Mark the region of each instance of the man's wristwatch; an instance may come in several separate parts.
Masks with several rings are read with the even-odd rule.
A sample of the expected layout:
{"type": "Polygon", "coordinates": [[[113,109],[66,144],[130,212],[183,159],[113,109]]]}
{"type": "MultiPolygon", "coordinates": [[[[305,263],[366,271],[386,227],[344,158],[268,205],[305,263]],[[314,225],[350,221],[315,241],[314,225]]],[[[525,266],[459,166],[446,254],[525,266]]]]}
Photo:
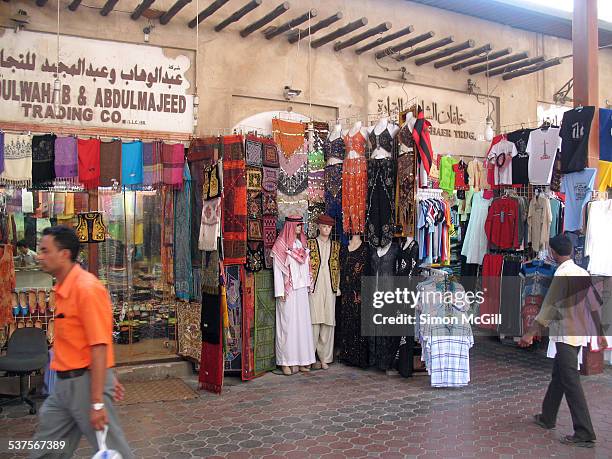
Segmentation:
{"type": "Polygon", "coordinates": [[[93,403],[92,406],[93,410],[98,411],[104,409],[104,403],[93,403]]]}

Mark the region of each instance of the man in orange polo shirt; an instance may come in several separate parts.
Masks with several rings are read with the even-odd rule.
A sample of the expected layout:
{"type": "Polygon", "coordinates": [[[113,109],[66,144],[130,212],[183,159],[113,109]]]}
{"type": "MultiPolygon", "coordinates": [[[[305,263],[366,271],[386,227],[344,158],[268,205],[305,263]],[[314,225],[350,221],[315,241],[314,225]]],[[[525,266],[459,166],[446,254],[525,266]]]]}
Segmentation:
{"type": "MultiPolygon", "coordinates": [[[[40,409],[38,428],[34,440],[45,441],[67,441],[60,457],[71,457],[78,446],[81,436],[85,435],[92,446],[97,450],[96,431],[103,430],[105,426],[109,428],[106,441],[108,448],[118,451],[125,459],[134,457],[122,431],[112,404],[113,397],[121,398],[123,390],[113,374],[114,359],[112,343],[113,319],[109,293],[96,277],[83,269],[76,262],[80,245],[77,235],[72,229],[61,225],[45,229],[40,243],[38,258],[43,270],[56,278],[57,284],[55,288],[56,298],[54,352],[51,368],[56,370],[58,378],[53,392],[40,409]]],[[[50,451],[36,451],[31,457],[46,457],[50,451]]]]}

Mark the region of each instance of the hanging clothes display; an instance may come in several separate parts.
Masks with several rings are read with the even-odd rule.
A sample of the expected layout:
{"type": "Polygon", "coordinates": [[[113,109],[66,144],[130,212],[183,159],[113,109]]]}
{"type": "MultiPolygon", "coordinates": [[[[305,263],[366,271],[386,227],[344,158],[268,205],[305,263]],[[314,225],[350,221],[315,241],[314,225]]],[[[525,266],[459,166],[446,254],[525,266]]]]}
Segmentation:
{"type": "Polygon", "coordinates": [[[418,201],[417,234],[417,238],[420,251],[420,258],[427,264],[437,263],[448,264],[451,258],[450,247],[450,232],[451,228],[450,209],[449,203],[442,199],[426,199],[418,201]]]}
{"type": "Polygon", "coordinates": [[[563,231],[564,210],[565,206],[563,202],[555,196],[549,198],[551,209],[552,218],[549,237],[552,238],[563,231]]]}
{"type": "Polygon", "coordinates": [[[483,198],[483,191],[474,193],[472,201],[472,209],[470,218],[464,240],[461,255],[466,256],[466,263],[481,265],[483,261],[483,258],[487,251],[488,242],[485,231],[485,223],[488,216],[488,210],[492,200],[483,198]]]}
{"type": "Polygon", "coordinates": [[[528,169],[529,161],[529,153],[527,149],[530,134],[533,129],[521,129],[507,134],[507,140],[515,145],[517,154],[512,159],[512,178],[511,183],[517,185],[529,185],[529,179],[528,169]]]}
{"type": "Polygon", "coordinates": [[[163,167],[163,184],[176,188],[180,188],[183,183],[183,167],[185,158],[184,147],[182,144],[168,144],[164,143],[162,146],[162,150],[161,154],[163,167]]]}
{"type": "Polygon", "coordinates": [[[55,141],[54,151],[55,157],[55,167],[54,165],[56,179],[63,181],[74,181],[78,176],[78,142],[76,137],[57,137],[55,141]]]}
{"type": "Polygon", "coordinates": [[[15,267],[13,257],[13,246],[6,244],[0,244],[0,328],[2,328],[7,324],[13,322],[13,315],[12,308],[16,302],[13,291],[16,287],[15,267]]]}
{"type": "Polygon", "coordinates": [[[447,155],[440,158],[440,177],[439,188],[450,193],[452,193],[455,188],[455,177],[454,166],[460,162],[451,156],[447,155]]]}
{"type": "Polygon", "coordinates": [[[119,140],[114,140],[110,142],[101,142],[100,149],[101,162],[100,169],[100,187],[111,187],[121,183],[122,161],[122,142],[119,140]]]}
{"type": "MultiPolygon", "coordinates": [[[[348,244],[348,237],[344,231],[343,225],[342,190],[342,170],[343,166],[341,162],[340,164],[327,165],[324,170],[325,200],[325,213],[335,219],[335,235],[339,238],[342,245],[344,246],[348,244]]],[[[344,150],[344,144],[342,140],[342,147],[344,150]]]]}
{"type": "Polygon", "coordinates": [[[574,172],[563,175],[561,186],[561,192],[565,194],[565,204],[564,223],[563,227],[564,231],[574,231],[583,229],[584,215],[584,209],[587,203],[591,198],[595,183],[597,169],[593,168],[588,168],[578,172],[574,172]]]}
{"type": "MultiPolygon", "coordinates": [[[[484,293],[484,300],[480,305],[479,313],[481,317],[484,315],[498,314],[500,310],[501,292],[501,280],[503,265],[503,256],[499,254],[486,254],[483,259],[482,278],[482,290],[484,293]]],[[[480,328],[495,330],[497,329],[497,325],[493,323],[481,323],[480,328]]]]}
{"type": "MultiPolygon", "coordinates": [[[[141,141],[134,141],[136,142],[122,143],[121,159],[121,184],[125,187],[132,187],[138,185],[142,185],[143,181],[143,145],[141,141]]],[[[184,151],[180,158],[180,166],[183,170],[184,161],[184,151]]],[[[173,150],[179,151],[178,147],[173,150]]],[[[182,145],[179,145],[182,152],[182,145]]],[[[183,176],[181,176],[181,183],[183,179],[183,176]]],[[[167,155],[165,160],[168,160],[167,155]]]]}
{"type": "Polygon", "coordinates": [[[30,187],[32,183],[32,136],[28,135],[12,134],[4,133],[4,160],[3,162],[4,168],[0,176],[0,185],[12,186],[20,188],[30,187]]]}
{"type": "Polygon", "coordinates": [[[489,207],[485,224],[485,233],[490,246],[501,249],[519,249],[519,223],[521,219],[519,215],[519,205],[517,199],[505,196],[493,200],[489,207]]]}
{"type": "Polygon", "coordinates": [[[309,134],[308,163],[308,198],[309,202],[308,215],[308,237],[312,238],[317,236],[317,226],[316,222],[319,216],[325,214],[325,158],[324,145],[329,134],[329,129],[327,123],[312,122],[312,130],[309,134]]]}
{"type": "Polygon", "coordinates": [[[244,264],[246,260],[247,218],[247,208],[246,165],[244,157],[243,142],[241,135],[224,137],[223,178],[223,206],[222,210],[223,226],[223,248],[224,260],[226,264],[244,264]]]}
{"type": "Polygon", "coordinates": [[[589,257],[588,271],[593,275],[612,276],[612,241],[610,234],[610,222],[612,222],[612,200],[607,200],[590,202],[587,207],[587,223],[585,247],[585,255],[589,257]]]}
{"type": "Polygon", "coordinates": [[[395,230],[394,224],[395,220],[395,199],[396,177],[395,163],[393,159],[389,158],[383,159],[372,159],[368,160],[368,182],[366,224],[366,239],[369,244],[374,247],[385,247],[392,241],[395,230]]]}
{"type": "Polygon", "coordinates": [[[428,176],[429,175],[432,164],[434,153],[431,145],[430,134],[431,123],[425,119],[425,114],[421,109],[418,113],[412,129],[412,136],[417,150],[419,154],[420,162],[428,176]]]}
{"type": "Polygon", "coordinates": [[[543,193],[539,193],[532,198],[529,205],[528,219],[529,225],[529,239],[533,251],[538,252],[542,250],[546,250],[548,246],[550,226],[552,219],[552,213],[549,199],[543,193]]]}
{"type": "Polygon", "coordinates": [[[561,173],[566,174],[583,171],[588,166],[588,146],[591,126],[595,111],[595,106],[580,106],[564,112],[559,134],[561,138],[561,173]]]}
{"type": "Polygon", "coordinates": [[[55,177],[55,144],[56,136],[52,134],[32,136],[32,183],[34,187],[46,187],[51,186],[55,177]]]}
{"type": "Polygon", "coordinates": [[[100,147],[101,143],[99,139],[95,139],[78,139],[78,179],[83,184],[86,189],[93,189],[99,187],[100,173],[100,147]]]}
{"type": "Polygon", "coordinates": [[[299,151],[303,152],[305,141],[305,127],[304,123],[287,121],[274,118],[272,121],[272,129],[274,140],[278,148],[284,157],[289,158],[299,151]]]}
{"type": "Polygon", "coordinates": [[[560,128],[549,127],[534,130],[530,134],[526,151],[529,155],[528,171],[529,181],[532,185],[549,185],[551,182],[553,168],[557,154],[557,152],[561,145],[561,139],[559,135],[560,128]]]}
{"type": "Polygon", "coordinates": [[[175,190],[174,217],[174,279],[175,293],[177,297],[183,300],[188,301],[194,297],[193,286],[193,274],[191,262],[191,190],[192,184],[191,177],[188,165],[185,163],[183,167],[183,179],[184,183],[181,190],[175,190]]]}
{"type": "Polygon", "coordinates": [[[348,133],[344,137],[344,141],[346,149],[346,154],[342,170],[342,201],[343,223],[344,232],[351,234],[363,234],[365,230],[366,207],[367,185],[367,165],[366,154],[367,140],[360,131],[352,136],[348,133]]]}
{"type": "Polygon", "coordinates": [[[148,186],[157,187],[163,183],[163,167],[161,155],[162,148],[162,144],[159,140],[154,142],[150,142],[143,143],[143,185],[148,186]]]}
{"type": "Polygon", "coordinates": [[[106,239],[106,228],[103,222],[102,214],[98,212],[89,212],[78,214],[78,223],[75,230],[79,239],[79,242],[84,243],[95,243],[104,242],[106,239]]]}

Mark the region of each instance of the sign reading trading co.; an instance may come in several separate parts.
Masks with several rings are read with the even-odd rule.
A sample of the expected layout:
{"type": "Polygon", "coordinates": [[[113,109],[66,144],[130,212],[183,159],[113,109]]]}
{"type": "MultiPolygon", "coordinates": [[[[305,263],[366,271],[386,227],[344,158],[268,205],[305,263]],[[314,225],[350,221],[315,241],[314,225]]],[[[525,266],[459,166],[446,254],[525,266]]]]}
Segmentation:
{"type": "Polygon", "coordinates": [[[193,96],[186,93],[190,86],[185,75],[192,63],[187,55],[168,58],[161,47],[106,42],[90,39],[61,36],[59,62],[57,58],[57,40],[55,35],[23,31],[17,33],[5,32],[0,41],[0,121],[58,123],[81,126],[187,133],[193,132],[193,96]],[[60,90],[55,92],[54,81],[59,72],[60,90]]]}

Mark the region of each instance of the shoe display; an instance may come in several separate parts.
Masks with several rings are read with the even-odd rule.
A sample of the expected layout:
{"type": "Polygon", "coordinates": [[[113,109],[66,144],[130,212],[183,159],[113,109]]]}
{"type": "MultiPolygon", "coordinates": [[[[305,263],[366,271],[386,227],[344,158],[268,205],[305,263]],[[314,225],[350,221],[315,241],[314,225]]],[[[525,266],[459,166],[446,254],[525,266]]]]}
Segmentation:
{"type": "Polygon", "coordinates": [[[45,314],[47,309],[47,298],[46,291],[44,290],[39,290],[37,296],[38,310],[39,314],[45,314]]]}

